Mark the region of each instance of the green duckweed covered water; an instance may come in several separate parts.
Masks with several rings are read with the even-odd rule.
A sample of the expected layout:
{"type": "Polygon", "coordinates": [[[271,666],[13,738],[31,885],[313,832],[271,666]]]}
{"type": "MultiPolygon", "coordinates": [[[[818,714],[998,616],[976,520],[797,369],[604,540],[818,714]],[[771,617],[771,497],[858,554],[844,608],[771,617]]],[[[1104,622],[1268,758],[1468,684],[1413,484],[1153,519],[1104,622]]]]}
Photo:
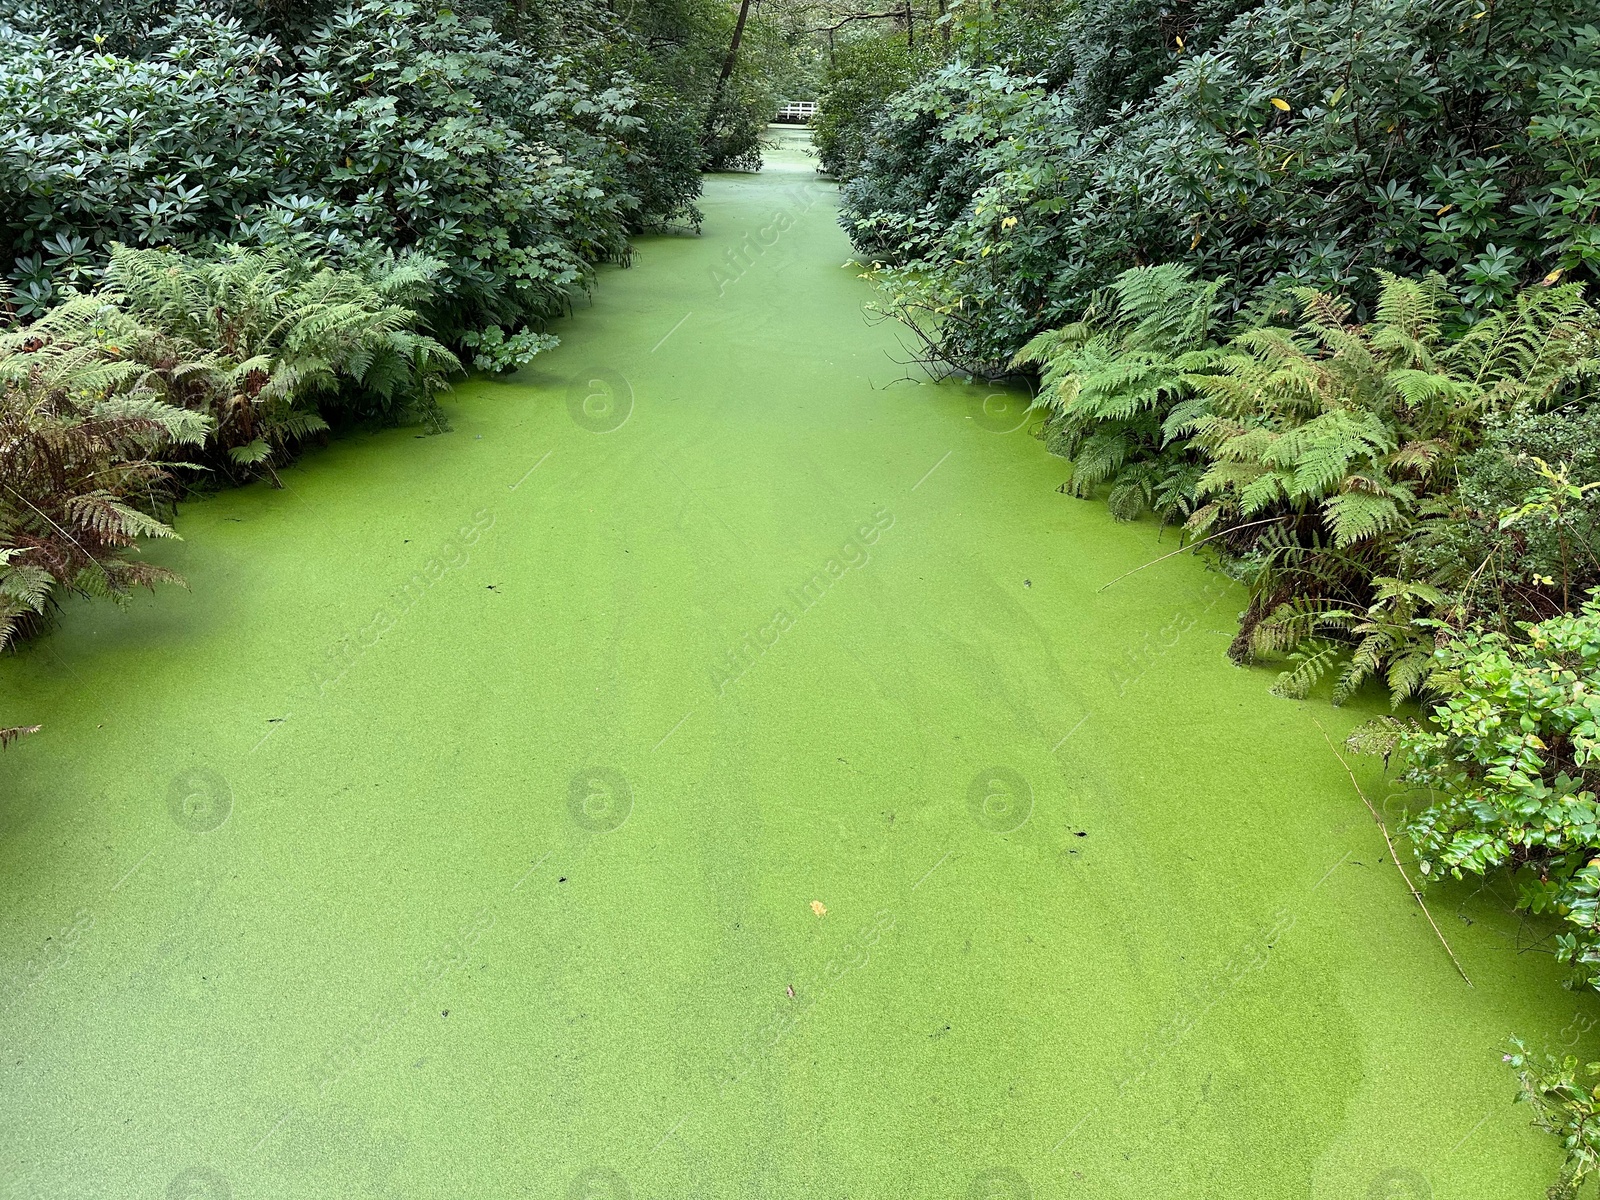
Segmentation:
{"type": "MultiPolygon", "coordinates": [[[[1597,1012],[1495,897],[1441,889],[1430,901],[1475,987],[1462,984],[1398,877],[1330,746],[1364,713],[1271,699],[1268,673],[1234,669],[1223,656],[1241,593],[1185,556],[1100,587],[1174,544],[1056,492],[1063,467],[1030,438],[1015,404],[976,387],[908,383],[894,329],[868,321],[831,189],[791,147],[758,175],[709,181],[704,237],[650,238],[559,331],[565,344],[514,379],[459,387],[445,437],[398,429],[311,453],[284,480],[185,506],[181,544],[151,552],[189,579],[128,611],[73,606],[57,631],[0,666],[5,718],[46,727],[0,757],[0,1115],[6,1197],[583,1197],[598,1200],[1142,1197],[1489,1198],[1541,1195],[1558,1159],[1553,1139],[1530,1129],[1498,1054],[1508,1033],[1563,1045],[1597,1012]]],[[[1357,765],[1375,803],[1390,791],[1370,763],[1357,765]]]]}

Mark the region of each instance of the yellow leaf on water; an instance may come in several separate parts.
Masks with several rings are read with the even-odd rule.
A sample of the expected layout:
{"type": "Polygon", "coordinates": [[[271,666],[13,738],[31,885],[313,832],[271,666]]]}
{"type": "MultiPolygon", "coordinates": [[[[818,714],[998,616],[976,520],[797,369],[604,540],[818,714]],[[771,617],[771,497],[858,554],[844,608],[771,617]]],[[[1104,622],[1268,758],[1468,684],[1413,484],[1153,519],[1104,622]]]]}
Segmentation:
{"type": "Polygon", "coordinates": [[[1288,102],[1280,98],[1273,98],[1270,103],[1275,107],[1284,112],[1290,112],[1290,106],[1288,102]]]}
{"type": "Polygon", "coordinates": [[[810,902],[810,907],[814,914],[820,917],[826,915],[827,910],[824,904],[818,900],[814,900],[810,902]]]}

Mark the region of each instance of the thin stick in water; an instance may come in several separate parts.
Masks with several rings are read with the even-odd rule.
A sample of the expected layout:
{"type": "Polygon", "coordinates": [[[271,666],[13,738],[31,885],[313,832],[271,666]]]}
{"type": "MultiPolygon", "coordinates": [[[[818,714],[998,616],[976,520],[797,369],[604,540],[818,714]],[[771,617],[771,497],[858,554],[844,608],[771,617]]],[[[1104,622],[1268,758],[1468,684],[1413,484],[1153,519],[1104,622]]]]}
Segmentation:
{"type": "Polygon", "coordinates": [[[1103,591],[1123,579],[1177,555],[1194,549],[1215,538],[1237,531],[1282,520],[1281,516],[1230,527],[1194,542],[1186,544],[1171,552],[1122,574],[1100,587],[1097,591],[1103,591]]]}
{"type": "Polygon", "coordinates": [[[1381,832],[1388,847],[1390,857],[1405,884],[1423,912],[1458,972],[1470,988],[1474,986],[1427,907],[1422,895],[1412,882],[1402,866],[1385,823],[1365,794],[1348,763],[1339,752],[1319,722],[1315,722],[1336,758],[1345,769],[1358,795],[1362,800],[1381,832]]]}

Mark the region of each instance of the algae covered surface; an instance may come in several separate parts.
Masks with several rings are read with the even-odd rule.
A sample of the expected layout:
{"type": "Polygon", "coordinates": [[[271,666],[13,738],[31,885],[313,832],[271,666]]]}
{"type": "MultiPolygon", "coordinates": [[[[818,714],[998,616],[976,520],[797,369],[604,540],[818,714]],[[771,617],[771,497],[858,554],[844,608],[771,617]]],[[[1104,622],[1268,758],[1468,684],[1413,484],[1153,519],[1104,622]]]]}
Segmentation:
{"type": "MultiPolygon", "coordinates": [[[[741,1198],[1500,1197],[1541,1195],[1559,1159],[1554,1140],[1529,1128],[1500,1055],[1507,1035],[1587,1052],[1594,1002],[1564,991],[1548,945],[1492,895],[1442,887],[1429,901],[1475,987],[1463,984],[1398,877],[1331,746],[1367,712],[1272,699],[1269,673],[1235,669],[1224,656],[1242,593],[1187,555],[1106,583],[1174,548],[1174,537],[1057,493],[1063,466],[1030,437],[1025,396],[913,378],[893,326],[873,321],[826,183],[789,133],[762,173],[709,180],[704,235],[652,238],[557,330],[564,344],[513,378],[464,384],[447,400],[450,434],[397,429],[310,452],[283,480],[185,505],[178,544],[151,550],[190,583],[118,610],[72,605],[57,630],[0,665],[6,719],[45,727],[0,757],[0,1113],[4,1196],[741,1198]]],[[[1356,764],[1372,802],[1400,811],[1375,763],[1356,764]]]]}

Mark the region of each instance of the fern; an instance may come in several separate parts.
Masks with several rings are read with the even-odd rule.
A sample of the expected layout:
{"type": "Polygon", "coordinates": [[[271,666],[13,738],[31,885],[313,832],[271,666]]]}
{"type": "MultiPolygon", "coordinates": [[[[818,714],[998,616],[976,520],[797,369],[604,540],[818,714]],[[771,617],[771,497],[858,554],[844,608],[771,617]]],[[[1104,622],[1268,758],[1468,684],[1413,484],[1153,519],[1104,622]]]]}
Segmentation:
{"type": "Polygon", "coordinates": [[[1370,719],[1355,728],[1345,739],[1345,746],[1355,753],[1375,755],[1382,758],[1386,765],[1393,754],[1401,747],[1401,738],[1417,728],[1417,723],[1389,716],[1380,716],[1370,719]]]}
{"type": "Polygon", "coordinates": [[[1304,699],[1319,680],[1334,668],[1343,651],[1339,643],[1328,639],[1312,639],[1290,653],[1289,658],[1296,666],[1282,674],[1270,690],[1272,694],[1281,698],[1304,699]]]}
{"type": "Polygon", "coordinates": [[[431,417],[446,376],[461,367],[450,351],[420,330],[417,312],[403,303],[424,300],[442,265],[421,255],[398,260],[371,279],[344,270],[306,268],[276,251],[226,247],[210,258],[114,245],[102,305],[175,338],[188,367],[168,381],[186,405],[214,416],[218,447],[231,465],[271,472],[273,461],[305,438],[328,428],[324,406],[396,416],[408,411],[431,417]]]}
{"type": "Polygon", "coordinates": [[[1592,308],[1584,298],[1582,288],[1571,284],[1558,287],[1528,289],[1519,294],[1511,305],[1494,312],[1471,328],[1452,349],[1448,359],[1456,373],[1483,391],[1494,393],[1499,407],[1544,407],[1575,381],[1595,375],[1600,344],[1592,308]]]}
{"type": "Polygon", "coordinates": [[[1389,496],[1364,494],[1358,491],[1352,491],[1329,498],[1322,507],[1329,527],[1333,533],[1335,545],[1344,546],[1396,529],[1404,523],[1405,518],[1395,500],[1389,496]]]}
{"type": "Polygon", "coordinates": [[[1234,527],[1257,530],[1229,548],[1237,554],[1255,542],[1250,607],[1236,652],[1246,657],[1288,653],[1296,664],[1280,687],[1297,695],[1328,670],[1330,647],[1347,646],[1333,696],[1341,702],[1371,678],[1383,678],[1396,704],[1429,688],[1434,632],[1460,607],[1456,597],[1418,581],[1401,582],[1400,566],[1421,523],[1438,519],[1435,499],[1453,484],[1455,463],[1478,445],[1487,415],[1541,406],[1589,385],[1600,337],[1600,319],[1574,288],[1530,293],[1454,341],[1444,336],[1442,315],[1454,305],[1438,276],[1412,281],[1385,275],[1373,321],[1352,325],[1348,303],[1320,292],[1298,291],[1301,321],[1296,329],[1258,328],[1237,334],[1195,386],[1207,403],[1171,417],[1211,462],[1199,479],[1188,529],[1211,536],[1234,527]]]}
{"type": "Polygon", "coordinates": [[[203,443],[212,426],[206,416],[176,406],[160,393],[170,377],[143,360],[166,361],[175,348],[169,338],[132,320],[100,297],[79,297],[60,306],[26,329],[0,335],[0,465],[0,649],[39,626],[49,615],[58,590],[122,599],[134,588],[176,579],[171,573],[127,557],[142,538],[174,536],[152,510],[164,494],[170,473],[162,458],[171,447],[203,443]]]}
{"type": "Polygon", "coordinates": [[[1189,268],[1167,264],[1126,270],[1105,293],[1098,293],[1083,321],[1037,335],[1014,357],[1013,366],[1040,366],[1041,386],[1034,405],[1050,409],[1045,435],[1052,450],[1072,458],[1070,489],[1082,497],[1107,484],[1109,508],[1118,519],[1131,520],[1154,507],[1164,521],[1187,517],[1193,510],[1193,480],[1177,493],[1158,481],[1185,474],[1191,455],[1182,437],[1197,424],[1205,409],[1196,382],[1216,367],[1220,357],[1210,340],[1220,281],[1195,281],[1189,268]]]}

